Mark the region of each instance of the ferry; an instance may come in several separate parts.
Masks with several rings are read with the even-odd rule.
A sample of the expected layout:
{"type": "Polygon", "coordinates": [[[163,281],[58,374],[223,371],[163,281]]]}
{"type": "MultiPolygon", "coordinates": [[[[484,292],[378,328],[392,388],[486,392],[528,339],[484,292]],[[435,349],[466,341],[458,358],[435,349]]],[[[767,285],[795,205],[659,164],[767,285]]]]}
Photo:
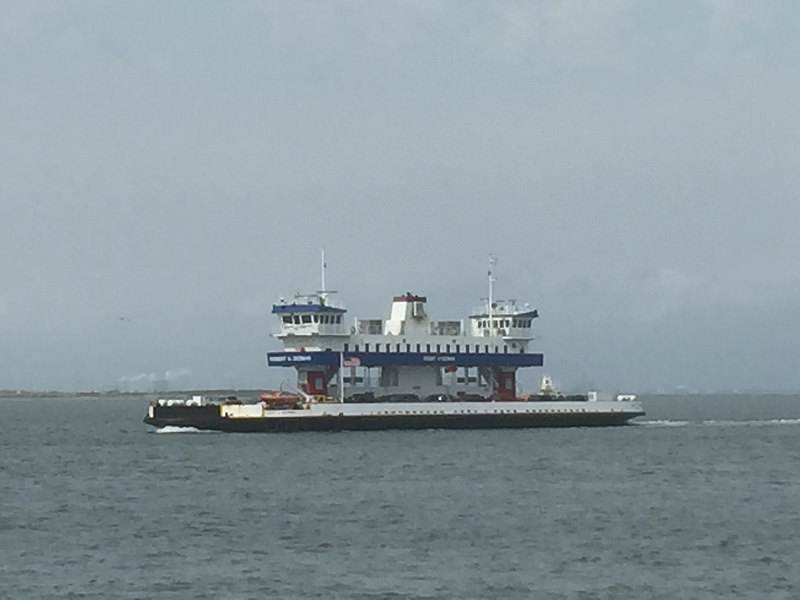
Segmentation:
{"type": "Polygon", "coordinates": [[[543,353],[531,349],[537,310],[514,300],[500,300],[493,298],[493,276],[489,269],[489,296],[464,320],[431,320],[426,296],[407,292],[393,298],[388,318],[355,319],[350,325],[346,319],[347,310],[329,301],[333,291],[326,291],[324,257],[321,291],[274,303],[271,312],[278,320],[274,336],[283,343],[283,350],[266,353],[267,366],[294,370],[297,376],[291,390],[263,394],[247,403],[232,397],[215,400],[200,395],[187,399],[161,399],[150,403],[144,422],[157,427],[173,426],[233,432],[265,432],[413,429],[471,429],[624,425],[645,412],[634,394],[607,395],[594,391],[567,396],[557,390],[548,376],[543,377],[540,390],[525,395],[518,390],[517,370],[544,366],[543,353]]]}

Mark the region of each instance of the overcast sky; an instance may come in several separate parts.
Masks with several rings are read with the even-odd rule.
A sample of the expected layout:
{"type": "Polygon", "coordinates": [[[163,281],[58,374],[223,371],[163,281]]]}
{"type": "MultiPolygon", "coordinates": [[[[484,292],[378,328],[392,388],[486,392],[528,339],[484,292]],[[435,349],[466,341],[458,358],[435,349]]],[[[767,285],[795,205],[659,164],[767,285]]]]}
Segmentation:
{"type": "Polygon", "coordinates": [[[545,353],[545,368],[522,379],[533,385],[544,371],[568,387],[593,386],[631,391],[666,390],[800,389],[800,241],[800,69],[800,3],[792,1],[692,0],[338,2],[5,0],[0,27],[0,388],[67,389],[146,387],[153,378],[168,378],[172,387],[275,387],[289,372],[264,368],[264,351],[276,349],[270,303],[318,286],[320,246],[327,248],[329,282],[352,317],[387,317],[391,296],[408,291],[427,294],[432,318],[464,318],[487,291],[488,253],[498,256],[496,293],[538,306],[538,348],[545,353]]]}

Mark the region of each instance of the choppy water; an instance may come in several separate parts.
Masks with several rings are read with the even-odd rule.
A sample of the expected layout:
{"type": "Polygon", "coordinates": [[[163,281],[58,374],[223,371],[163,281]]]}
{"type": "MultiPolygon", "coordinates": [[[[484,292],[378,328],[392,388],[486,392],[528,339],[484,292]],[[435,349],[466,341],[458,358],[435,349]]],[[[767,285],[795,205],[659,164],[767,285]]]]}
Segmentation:
{"type": "Polygon", "coordinates": [[[155,432],[141,423],[147,401],[137,398],[0,399],[0,598],[647,598],[798,598],[800,587],[800,396],[645,397],[647,416],[636,426],[606,429],[239,434],[155,432]]]}

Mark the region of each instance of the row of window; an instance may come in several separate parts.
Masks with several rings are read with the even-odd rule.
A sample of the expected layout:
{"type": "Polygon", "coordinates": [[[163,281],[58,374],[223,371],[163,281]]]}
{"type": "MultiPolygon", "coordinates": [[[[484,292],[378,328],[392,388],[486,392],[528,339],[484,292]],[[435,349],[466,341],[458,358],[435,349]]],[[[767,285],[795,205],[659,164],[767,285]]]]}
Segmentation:
{"type": "Polygon", "coordinates": [[[494,328],[506,328],[510,327],[519,328],[530,328],[532,323],[532,319],[485,319],[479,320],[478,325],[481,328],[489,328],[492,321],[494,324],[494,328]]]}
{"type": "MultiPolygon", "coordinates": [[[[443,351],[446,353],[451,353],[451,344],[445,344],[442,351],[442,344],[434,344],[426,343],[424,352],[431,353],[431,352],[440,353],[443,351]]],[[[385,350],[382,344],[376,342],[374,352],[393,352],[392,344],[385,344],[385,350]]],[[[500,353],[499,346],[491,346],[486,343],[483,347],[483,353],[491,353],[490,347],[494,348],[493,353],[500,353]]],[[[371,343],[364,343],[364,352],[371,352],[371,343]]],[[[461,353],[461,344],[454,344],[454,353],[461,353]]],[[[464,353],[471,353],[471,344],[464,344],[464,353]]],[[[474,353],[481,353],[481,344],[474,344],[474,353]]],[[[415,352],[423,352],[422,348],[423,344],[417,343],[415,346],[415,352]]],[[[398,343],[394,345],[394,352],[401,352],[402,345],[398,343]]],[[[405,352],[412,352],[412,344],[404,344],[405,352]]],[[[343,352],[350,352],[350,344],[345,342],[343,352]]],[[[354,344],[353,352],[360,352],[360,344],[354,344]]],[[[509,353],[509,345],[503,344],[503,353],[509,353]]],[[[521,347],[519,353],[525,352],[521,347]]]]}
{"type": "MultiPolygon", "coordinates": [[[[460,414],[516,414],[520,413],[525,414],[566,414],[585,413],[586,409],[530,409],[526,408],[521,410],[513,409],[496,409],[490,410],[464,409],[448,412],[441,410],[437,411],[407,410],[381,411],[376,411],[369,414],[373,415],[443,415],[447,414],[452,416],[460,414]]],[[[339,416],[344,416],[340,411],[339,416]]]]}
{"type": "Polygon", "coordinates": [[[302,315],[284,315],[282,319],[284,324],[308,324],[312,323],[319,324],[341,324],[342,320],[342,315],[331,315],[325,314],[321,315],[317,314],[312,315],[308,314],[304,314],[302,315]]]}

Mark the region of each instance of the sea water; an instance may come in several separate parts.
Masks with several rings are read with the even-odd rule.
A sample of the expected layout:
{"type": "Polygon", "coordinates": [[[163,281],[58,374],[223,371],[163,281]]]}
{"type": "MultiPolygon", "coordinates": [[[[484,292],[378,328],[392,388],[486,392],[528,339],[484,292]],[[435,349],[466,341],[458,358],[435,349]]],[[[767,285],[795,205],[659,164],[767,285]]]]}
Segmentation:
{"type": "Polygon", "coordinates": [[[231,434],[149,428],[141,422],[147,403],[143,397],[19,398],[0,400],[0,598],[564,598],[798,598],[800,592],[800,396],[736,396],[643,397],[648,415],[629,427],[528,430],[231,434]]]}

